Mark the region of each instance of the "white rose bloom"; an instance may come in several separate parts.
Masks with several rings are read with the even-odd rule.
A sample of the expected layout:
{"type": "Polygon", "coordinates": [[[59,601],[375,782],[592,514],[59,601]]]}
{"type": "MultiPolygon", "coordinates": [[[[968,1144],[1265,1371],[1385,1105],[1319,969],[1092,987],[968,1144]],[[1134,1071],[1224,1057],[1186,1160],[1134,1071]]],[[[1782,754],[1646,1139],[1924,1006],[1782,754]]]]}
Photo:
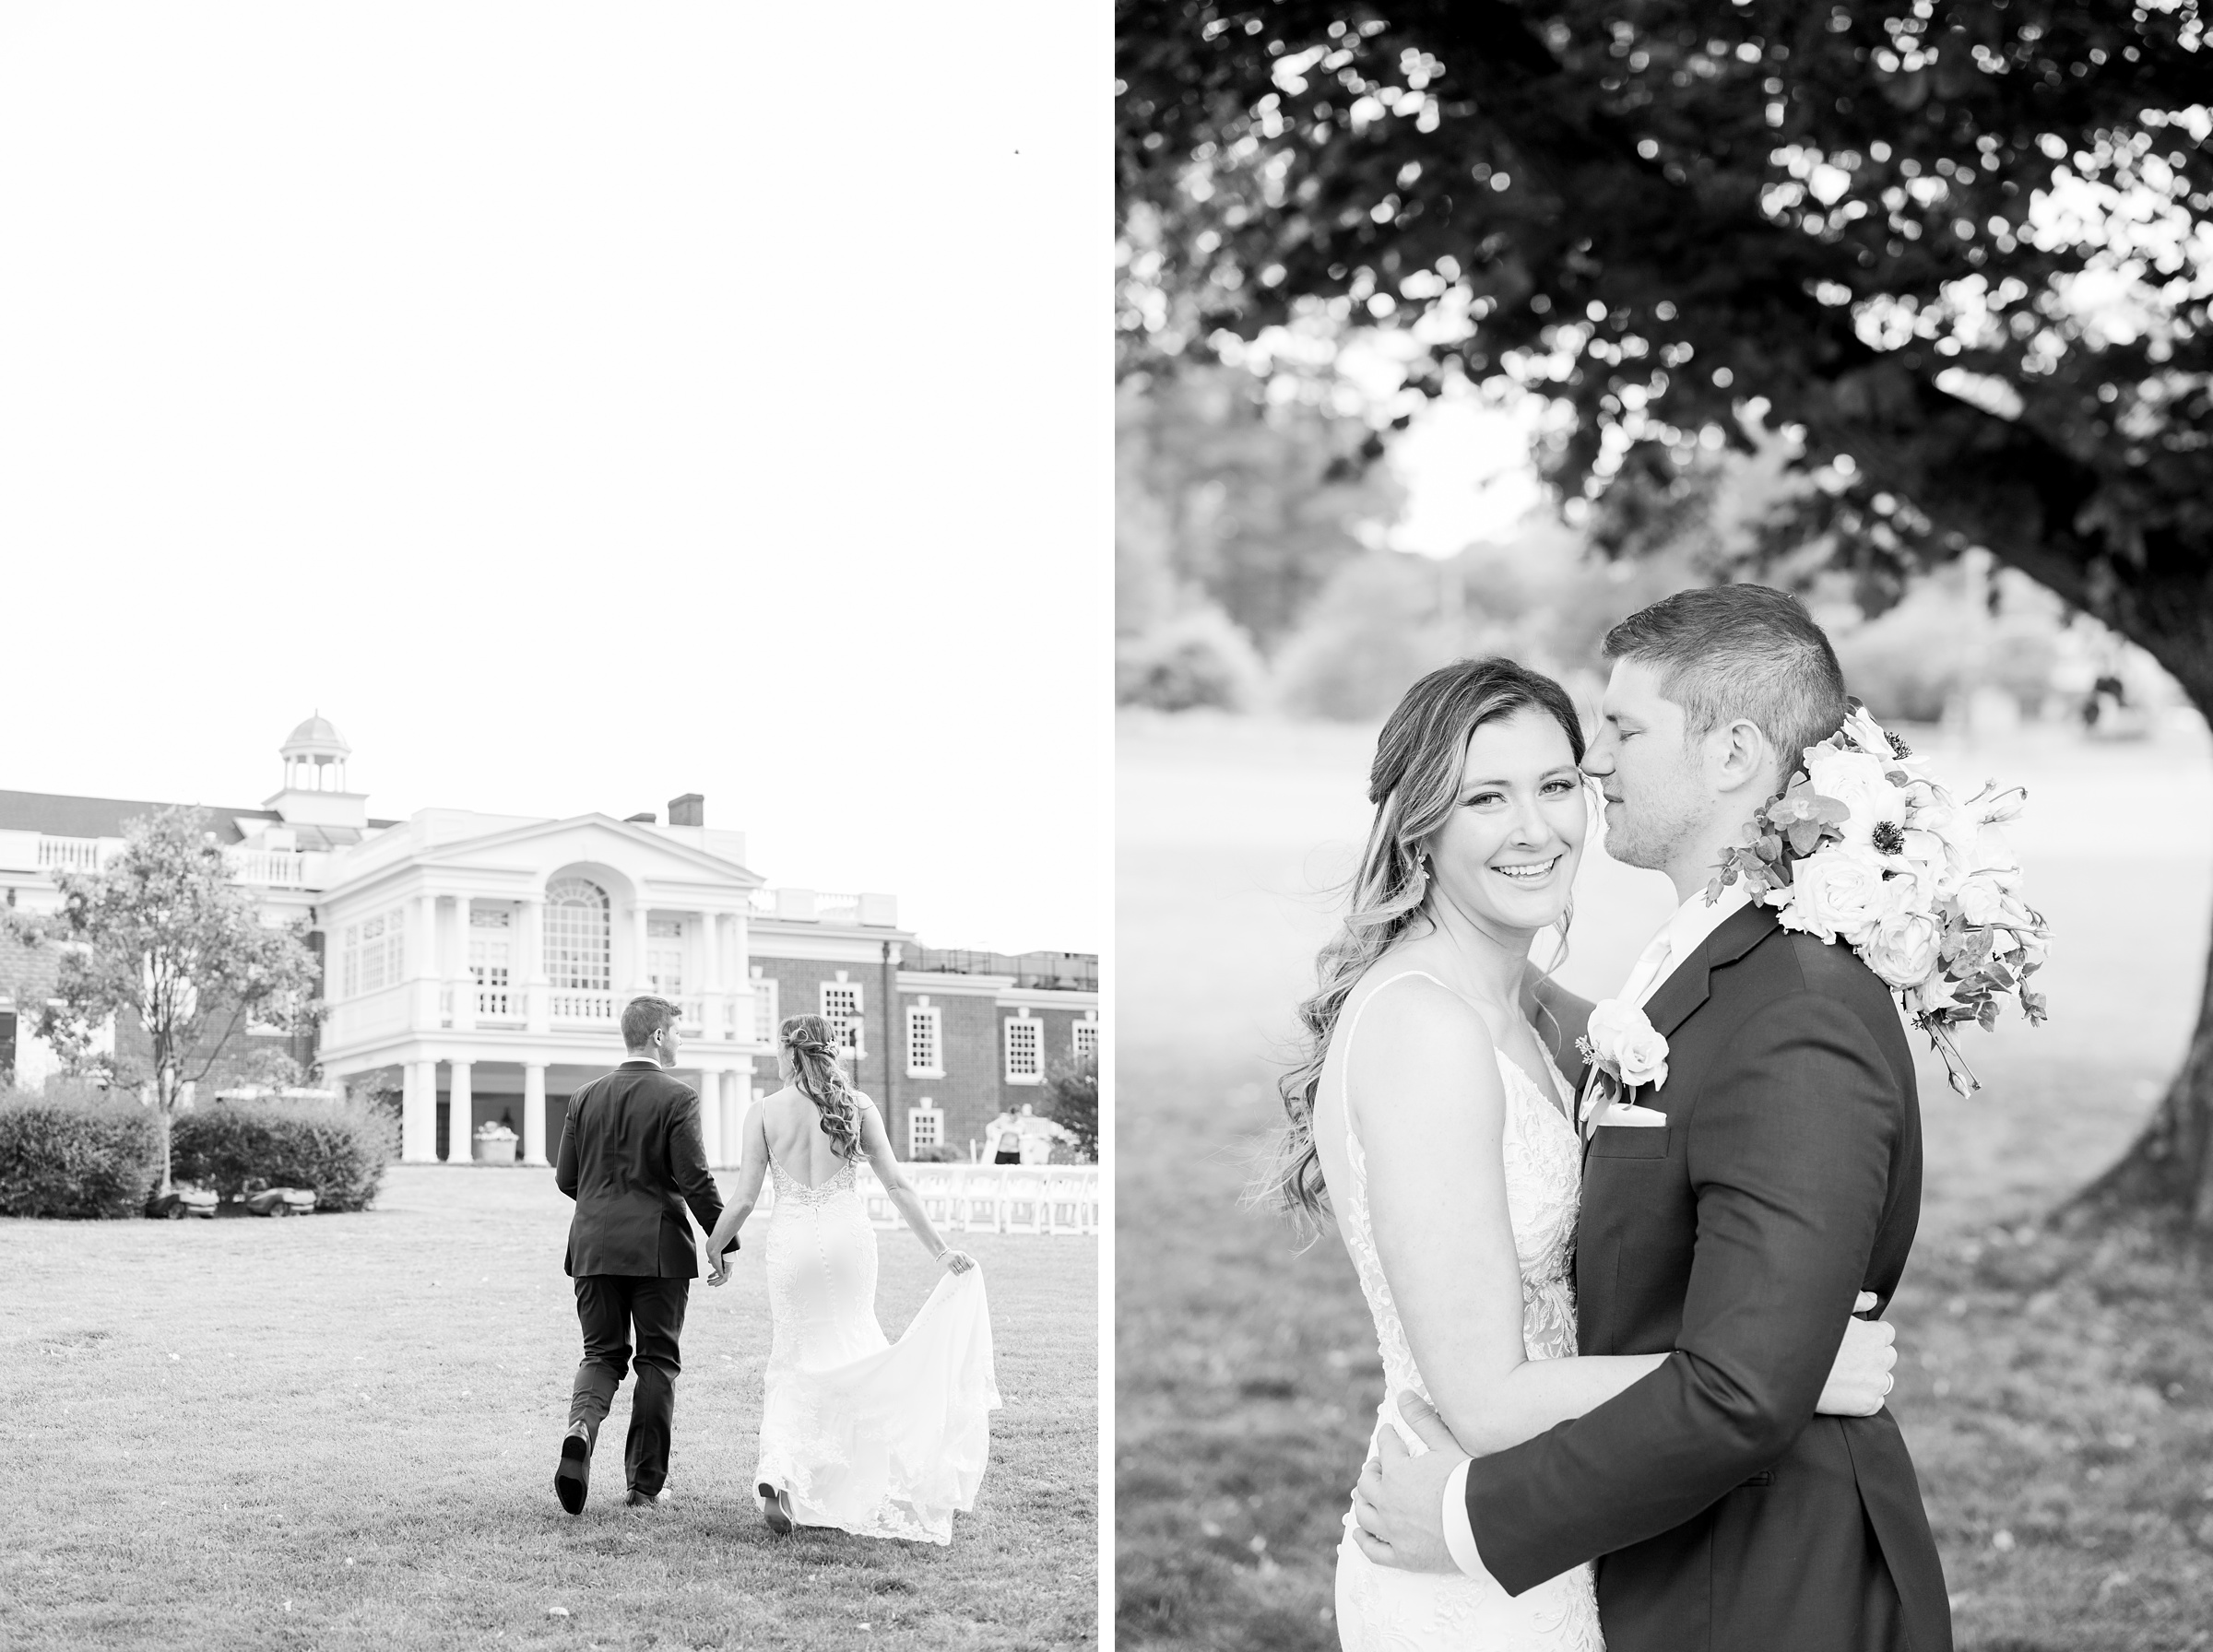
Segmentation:
{"type": "Polygon", "coordinates": [[[1618,999],[1605,999],[1593,1006],[1585,1033],[1599,1060],[1614,1065],[1627,1086],[1665,1083],[1667,1044],[1639,1008],[1618,999]]]}
{"type": "Polygon", "coordinates": [[[1840,828],[1845,843],[1855,845],[1868,845],[1876,824],[1885,820],[1902,827],[1907,820],[1907,796],[1888,782],[1885,761],[1864,753],[1823,746],[1811,749],[1807,755],[1807,774],[1815,793],[1841,802],[1850,813],[1840,828]]]}
{"type": "Polygon", "coordinates": [[[1817,935],[1826,942],[1840,938],[1856,948],[1886,912],[1890,899],[1883,879],[1883,856],[1872,851],[1841,844],[1828,846],[1793,867],[1793,899],[1780,919],[1783,926],[1817,935]]]}
{"type": "Polygon", "coordinates": [[[1885,916],[1861,948],[1863,959],[1877,975],[1894,987],[1908,988],[1919,985],[1936,970],[1940,958],[1942,928],[1936,920],[1923,913],[1910,912],[1885,916]]]}

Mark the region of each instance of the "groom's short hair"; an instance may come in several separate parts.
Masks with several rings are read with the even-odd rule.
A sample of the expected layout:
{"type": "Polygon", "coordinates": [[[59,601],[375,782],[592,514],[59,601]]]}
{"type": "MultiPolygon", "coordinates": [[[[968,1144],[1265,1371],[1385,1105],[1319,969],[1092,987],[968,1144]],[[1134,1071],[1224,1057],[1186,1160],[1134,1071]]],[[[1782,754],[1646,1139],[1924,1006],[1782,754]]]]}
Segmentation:
{"type": "Polygon", "coordinates": [[[1684,708],[1686,738],[1697,738],[1740,717],[1751,721],[1774,746],[1789,774],[1801,761],[1803,750],[1836,733],[1850,710],[1843,676],[1827,636],[1796,596],[1766,586],[1741,584],[1682,590],[1630,616],[1609,631],[1602,649],[1608,660],[1634,659],[1660,671],[1663,695],[1684,708]]]}
{"type": "Polygon", "coordinates": [[[626,1050],[647,1048],[655,1034],[680,1020],[679,1007],[665,998],[653,996],[642,996],[630,1001],[621,1015],[621,1027],[626,1050]]]}

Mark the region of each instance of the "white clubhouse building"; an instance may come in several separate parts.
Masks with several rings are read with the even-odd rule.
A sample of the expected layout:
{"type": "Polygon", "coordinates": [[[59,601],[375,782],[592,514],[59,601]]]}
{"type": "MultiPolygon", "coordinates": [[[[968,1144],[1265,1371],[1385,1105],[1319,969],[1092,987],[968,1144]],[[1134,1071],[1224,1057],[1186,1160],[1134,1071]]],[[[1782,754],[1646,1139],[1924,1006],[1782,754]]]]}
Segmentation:
{"type": "MultiPolygon", "coordinates": [[[[569,1093],[621,1058],[616,1017],[629,997],[652,991],[682,1006],[680,1074],[699,1089],[710,1162],[735,1162],[740,1122],[759,1086],[774,1082],[773,1035],[780,1016],[817,1010],[843,1028],[858,1083],[882,1104],[901,1153],[966,1147],[1002,1107],[1036,1098],[1051,1067],[1098,1050],[1095,958],[1058,952],[1014,955],[933,951],[898,926],[895,897],[769,888],[745,863],[743,834],[708,828],[696,794],[673,800],[667,819],[586,814],[561,820],[429,808],[404,820],[372,820],[365,795],[346,787],[347,742],[319,715],[301,725],[281,748],[285,785],[257,810],[209,811],[237,878],[254,888],[270,921],[306,918],[323,952],[325,1016],[308,1056],[329,1089],[397,1070],[403,1160],[467,1159],[477,1126],[503,1123],[519,1134],[524,1162],[546,1163],[569,1093]]],[[[56,901],[53,872],[93,869],[122,845],[124,821],[160,805],[0,791],[0,899],[36,908],[56,901]]],[[[41,1060],[17,1015],[38,987],[20,959],[0,959],[0,1064],[33,1081],[41,1060]]]]}

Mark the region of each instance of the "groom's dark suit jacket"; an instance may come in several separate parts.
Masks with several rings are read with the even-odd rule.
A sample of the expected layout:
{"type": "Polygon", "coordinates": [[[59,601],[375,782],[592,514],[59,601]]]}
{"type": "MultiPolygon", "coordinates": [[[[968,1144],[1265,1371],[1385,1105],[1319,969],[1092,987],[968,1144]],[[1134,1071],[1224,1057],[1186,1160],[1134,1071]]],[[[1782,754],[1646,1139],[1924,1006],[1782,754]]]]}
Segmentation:
{"type": "Polygon", "coordinates": [[[1582,1417],[1470,1466],[1466,1500],[1477,1547],[1489,1572],[1515,1593],[1592,1558],[1608,1652],[1949,1652],[1951,1638],[1946,1586],[1911,1461],[1893,1414],[1851,1419],[1814,1415],[1857,1292],[1872,1290],[1887,1309],[1915,1235],[1922,1178],[1922,1133],[1911,1049],[1888,991],[1847,947],[1781,929],[1772,910],[1749,906],[1730,917],[1658,987],[1645,1011],[1670,1045],[1666,1083],[1639,1103],[1667,1114],[1668,1127],[1600,1127],[1587,1149],[1576,1267],[1582,1354],[1668,1353],[1665,1365],[1582,1417]]]}
{"type": "Polygon", "coordinates": [[[711,1232],[724,1210],[704,1156],[697,1092],[649,1061],[629,1061],[576,1091],[570,1101],[557,1159],[556,1184],[575,1201],[564,1267],[568,1274],[692,1279],[698,1274],[696,1249],[683,1217],[687,1202],[704,1232],[711,1232]]]}

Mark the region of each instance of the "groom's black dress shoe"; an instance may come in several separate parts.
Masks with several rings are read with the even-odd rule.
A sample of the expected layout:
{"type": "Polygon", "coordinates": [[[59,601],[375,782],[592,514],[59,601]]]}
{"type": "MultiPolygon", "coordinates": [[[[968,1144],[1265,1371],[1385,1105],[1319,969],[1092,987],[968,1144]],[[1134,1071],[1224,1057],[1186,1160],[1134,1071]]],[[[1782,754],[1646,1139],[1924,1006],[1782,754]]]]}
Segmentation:
{"type": "Polygon", "coordinates": [[[778,1536],[788,1535],[795,1528],[796,1524],[787,1493],[764,1481],[758,1484],[757,1491],[763,1499],[763,1517],[771,1531],[778,1536]]]}
{"type": "Polygon", "coordinates": [[[554,1476],[554,1488],[562,1508],[571,1515],[579,1514],[584,1507],[588,1485],[590,1442],[586,1425],[581,1422],[573,1425],[562,1443],[561,1458],[554,1476]]]}

